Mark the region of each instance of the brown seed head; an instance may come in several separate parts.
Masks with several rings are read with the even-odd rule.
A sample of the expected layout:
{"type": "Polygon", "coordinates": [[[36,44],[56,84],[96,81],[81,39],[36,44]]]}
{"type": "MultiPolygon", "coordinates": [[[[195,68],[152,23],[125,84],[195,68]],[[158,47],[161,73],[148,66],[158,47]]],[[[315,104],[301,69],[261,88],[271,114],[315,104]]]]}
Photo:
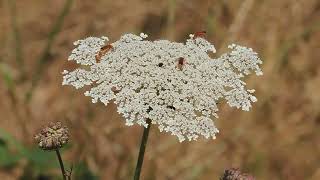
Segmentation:
{"type": "Polygon", "coordinates": [[[242,174],[240,170],[235,168],[233,168],[225,170],[223,176],[219,179],[222,180],[254,180],[256,179],[252,176],[248,174],[243,173],[242,174]]]}
{"type": "Polygon", "coordinates": [[[62,124],[61,122],[58,122],[54,123],[49,123],[49,125],[48,126],[43,128],[39,133],[34,136],[34,137],[38,144],[41,149],[46,150],[53,150],[61,148],[62,146],[68,142],[69,138],[69,134],[68,129],[66,126],[62,126],[62,124]]]}

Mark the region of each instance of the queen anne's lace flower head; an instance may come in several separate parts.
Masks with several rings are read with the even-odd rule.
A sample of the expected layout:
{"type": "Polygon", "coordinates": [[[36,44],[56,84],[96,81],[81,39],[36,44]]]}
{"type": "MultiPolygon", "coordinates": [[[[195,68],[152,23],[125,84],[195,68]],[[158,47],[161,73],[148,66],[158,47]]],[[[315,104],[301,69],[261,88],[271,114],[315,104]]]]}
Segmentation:
{"type": "Polygon", "coordinates": [[[215,59],[211,58],[207,53],[216,51],[213,45],[203,38],[190,37],[185,44],[164,40],[148,41],[146,33],[139,36],[132,34],[125,34],[118,41],[108,44],[108,37],[91,37],[75,42],[76,47],[70,55],[69,60],[73,60],[82,65],[89,65],[90,69],[76,69],[70,72],[64,69],[63,76],[63,85],[71,85],[78,89],[88,85],[93,86],[90,90],[85,92],[85,96],[91,96],[93,104],[100,101],[106,105],[112,100],[118,105],[118,112],[122,114],[126,120],[126,125],[138,124],[147,127],[146,119],[151,119],[153,124],[157,124],[160,130],[168,132],[178,137],[181,142],[187,138],[194,141],[201,135],[207,138],[215,138],[215,134],[219,132],[212,119],[217,118],[217,103],[224,99],[232,107],[240,108],[248,112],[252,102],[258,101],[253,94],[254,90],[246,90],[245,82],[240,79],[254,71],[258,75],[262,74],[258,65],[262,63],[255,52],[248,48],[236,45],[228,46],[233,51],[215,59]],[[113,47],[101,54],[101,48],[106,45],[113,47]]]}

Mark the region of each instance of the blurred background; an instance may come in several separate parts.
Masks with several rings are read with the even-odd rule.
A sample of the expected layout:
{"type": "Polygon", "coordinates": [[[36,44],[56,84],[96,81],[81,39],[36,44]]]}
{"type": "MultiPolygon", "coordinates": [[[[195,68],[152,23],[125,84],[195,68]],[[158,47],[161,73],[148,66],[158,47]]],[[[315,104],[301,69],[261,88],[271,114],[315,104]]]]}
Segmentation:
{"type": "Polygon", "coordinates": [[[70,144],[63,149],[63,157],[67,167],[74,165],[73,171],[74,179],[82,179],[123,180],[132,179],[139,149],[142,127],[137,126],[127,127],[113,104],[105,106],[101,103],[92,104],[91,99],[83,95],[84,89],[76,90],[71,87],[62,87],[62,70],[78,67],[74,63],[66,61],[73,47],[73,41],[90,36],[107,36],[114,42],[123,34],[129,32],[137,33],[146,32],[151,40],[160,38],[184,42],[191,32],[207,30],[206,38],[215,44],[219,54],[225,53],[227,44],[236,43],[250,47],[257,51],[264,62],[263,66],[264,76],[259,77],[251,76],[246,80],[249,88],[255,88],[258,99],[249,113],[230,108],[222,103],[216,124],[220,131],[216,140],[200,139],[196,142],[187,142],[179,143],[176,137],[161,132],[155,127],[151,128],[141,179],[146,180],[217,180],[226,168],[235,167],[252,174],[259,180],[320,180],[320,5],[320,1],[316,0],[170,0],[98,0],[94,1],[74,0],[0,0],[0,176],[1,180],[21,179],[25,180],[34,179],[43,180],[60,178],[60,171],[54,152],[41,152],[32,138],[39,128],[51,121],[61,121],[68,126],[72,135],[70,144]]]}

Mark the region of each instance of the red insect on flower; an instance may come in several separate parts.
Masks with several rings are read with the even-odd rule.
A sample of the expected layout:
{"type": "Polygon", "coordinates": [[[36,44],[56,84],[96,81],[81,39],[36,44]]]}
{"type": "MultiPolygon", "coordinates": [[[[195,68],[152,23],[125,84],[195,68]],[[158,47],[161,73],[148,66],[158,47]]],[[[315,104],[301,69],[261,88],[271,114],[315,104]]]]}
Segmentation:
{"type": "Polygon", "coordinates": [[[102,56],[106,54],[106,53],[112,49],[113,49],[113,46],[111,44],[107,44],[109,45],[106,45],[102,47],[101,48],[97,55],[95,57],[98,64],[101,60],[102,56]]]}
{"type": "Polygon", "coordinates": [[[199,37],[200,38],[204,38],[206,34],[206,31],[199,31],[194,33],[194,38],[198,38],[199,37]]]}

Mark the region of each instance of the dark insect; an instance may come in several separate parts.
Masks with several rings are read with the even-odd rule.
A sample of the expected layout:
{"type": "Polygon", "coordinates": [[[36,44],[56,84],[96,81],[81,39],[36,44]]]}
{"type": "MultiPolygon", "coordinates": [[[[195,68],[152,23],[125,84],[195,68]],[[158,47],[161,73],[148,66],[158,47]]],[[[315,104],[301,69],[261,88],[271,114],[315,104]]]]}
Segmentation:
{"type": "Polygon", "coordinates": [[[173,106],[169,105],[169,106],[166,107],[173,110],[175,110],[177,109],[173,106]]]}
{"type": "Polygon", "coordinates": [[[153,108],[149,106],[147,110],[147,114],[148,113],[153,110],[153,108]]]}
{"type": "Polygon", "coordinates": [[[185,65],[186,64],[186,60],[182,57],[181,56],[178,60],[177,68],[180,70],[182,70],[184,64],[185,65]]]}
{"type": "Polygon", "coordinates": [[[121,91],[116,88],[117,87],[112,87],[111,90],[112,91],[116,94],[120,92],[121,91]]]}
{"type": "Polygon", "coordinates": [[[112,49],[113,49],[113,46],[111,44],[107,44],[109,45],[106,45],[102,47],[101,48],[97,55],[95,57],[98,64],[101,60],[102,56],[106,54],[106,53],[112,49]]]}

